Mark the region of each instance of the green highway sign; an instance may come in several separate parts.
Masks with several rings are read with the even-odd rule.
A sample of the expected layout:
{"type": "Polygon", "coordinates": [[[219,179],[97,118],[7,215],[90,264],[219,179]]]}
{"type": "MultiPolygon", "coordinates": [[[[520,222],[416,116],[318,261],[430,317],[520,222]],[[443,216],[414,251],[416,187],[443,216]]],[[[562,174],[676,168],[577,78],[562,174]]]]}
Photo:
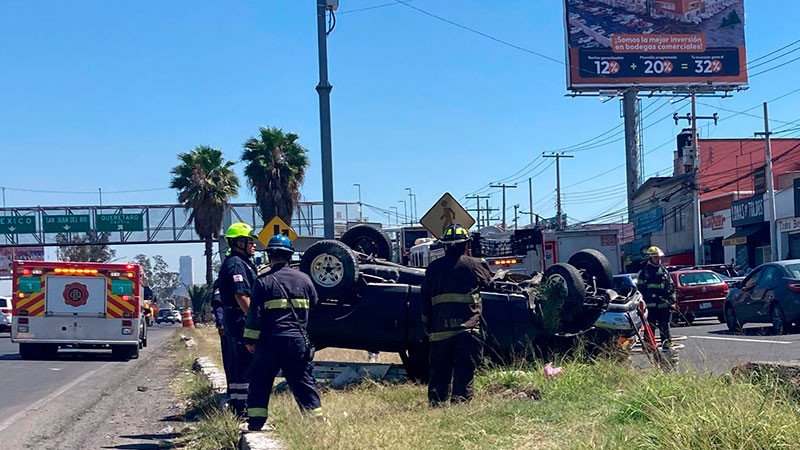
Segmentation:
{"type": "Polygon", "coordinates": [[[101,232],[130,231],[144,231],[143,218],[143,214],[96,214],[96,231],[101,232]]]}
{"type": "Polygon", "coordinates": [[[13,234],[36,233],[36,223],[35,216],[0,216],[0,234],[13,234]]]}
{"type": "Polygon", "coordinates": [[[43,231],[46,233],[73,233],[86,232],[90,231],[90,215],[43,215],[43,231]]]}

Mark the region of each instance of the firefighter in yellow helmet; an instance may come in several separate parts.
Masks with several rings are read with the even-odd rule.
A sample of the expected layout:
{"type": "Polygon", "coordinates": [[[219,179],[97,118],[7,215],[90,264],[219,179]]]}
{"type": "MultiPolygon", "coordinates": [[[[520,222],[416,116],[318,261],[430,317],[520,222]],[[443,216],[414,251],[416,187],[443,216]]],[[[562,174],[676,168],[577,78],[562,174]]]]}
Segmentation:
{"type": "Polygon", "coordinates": [[[648,322],[654,327],[658,328],[662,343],[662,348],[667,349],[671,348],[670,324],[676,301],[674,284],[667,270],[662,264],[664,253],[658,246],[652,246],[647,251],[648,262],[638,275],[637,286],[643,296],[648,308],[648,322]]]}
{"type": "Polygon", "coordinates": [[[472,397],[475,371],[482,358],[483,344],[481,290],[491,283],[492,273],[486,261],[469,256],[471,238],[467,229],[459,224],[447,226],[440,240],[445,247],[445,255],[431,262],[426,272],[421,291],[422,313],[429,339],[430,351],[430,365],[428,394],[430,405],[436,406],[448,401],[457,402],[469,401],[472,397]]]}
{"type": "Polygon", "coordinates": [[[250,306],[251,293],[256,279],[257,270],[252,260],[256,248],[253,227],[244,223],[235,223],[228,227],[225,236],[231,251],[222,264],[216,285],[219,291],[219,296],[223,311],[222,324],[226,334],[230,340],[230,346],[232,357],[226,368],[226,375],[229,381],[228,390],[231,406],[234,412],[241,416],[245,416],[248,385],[246,374],[252,360],[252,356],[245,346],[244,338],[245,318],[250,306]],[[233,373],[227,374],[228,368],[233,373]]]}

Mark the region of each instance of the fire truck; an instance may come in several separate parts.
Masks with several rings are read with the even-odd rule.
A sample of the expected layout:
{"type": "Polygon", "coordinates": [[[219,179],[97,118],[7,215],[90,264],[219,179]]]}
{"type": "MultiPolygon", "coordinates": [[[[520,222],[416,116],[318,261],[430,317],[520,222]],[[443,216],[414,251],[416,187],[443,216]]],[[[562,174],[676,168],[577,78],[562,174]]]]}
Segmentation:
{"type": "Polygon", "coordinates": [[[147,345],[147,327],[142,312],[143,292],[141,267],[133,264],[111,264],[68,262],[13,261],[13,314],[11,336],[12,342],[19,344],[19,351],[22,359],[52,359],[61,347],[84,348],[110,348],[114,359],[123,360],[138,358],[139,349],[147,345]]]}

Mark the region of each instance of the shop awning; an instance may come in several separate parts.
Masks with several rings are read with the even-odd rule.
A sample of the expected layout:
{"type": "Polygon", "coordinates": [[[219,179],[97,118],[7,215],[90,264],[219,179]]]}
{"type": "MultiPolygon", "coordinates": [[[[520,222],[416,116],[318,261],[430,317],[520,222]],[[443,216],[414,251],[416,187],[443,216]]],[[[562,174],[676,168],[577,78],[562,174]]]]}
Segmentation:
{"type": "Polygon", "coordinates": [[[765,230],[768,232],[768,223],[761,223],[737,228],[737,231],[730,236],[723,240],[723,246],[734,246],[747,244],[749,237],[765,230]]]}

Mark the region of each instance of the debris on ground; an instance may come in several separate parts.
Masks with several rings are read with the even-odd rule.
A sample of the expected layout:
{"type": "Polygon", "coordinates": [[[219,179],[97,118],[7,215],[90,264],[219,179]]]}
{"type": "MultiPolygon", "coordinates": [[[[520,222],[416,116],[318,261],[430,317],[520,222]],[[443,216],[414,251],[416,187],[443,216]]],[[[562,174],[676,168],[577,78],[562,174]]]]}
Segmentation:
{"type": "Polygon", "coordinates": [[[137,386],[137,390],[140,392],[146,392],[149,388],[145,386],[137,386]]]}
{"type": "Polygon", "coordinates": [[[544,376],[547,377],[553,377],[557,376],[563,372],[563,367],[553,367],[552,363],[547,363],[544,368],[544,376]]]}

